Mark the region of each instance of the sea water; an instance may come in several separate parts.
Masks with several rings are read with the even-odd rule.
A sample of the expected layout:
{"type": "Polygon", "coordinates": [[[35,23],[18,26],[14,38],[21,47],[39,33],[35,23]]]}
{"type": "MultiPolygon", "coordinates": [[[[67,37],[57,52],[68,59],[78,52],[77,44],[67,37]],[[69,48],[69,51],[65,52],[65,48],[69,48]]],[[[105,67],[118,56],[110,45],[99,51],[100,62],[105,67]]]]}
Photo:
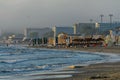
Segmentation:
{"type": "MultiPolygon", "coordinates": [[[[27,78],[29,74],[39,73],[39,74],[44,72],[49,72],[49,73],[63,67],[67,66],[80,64],[82,65],[89,64],[93,64],[101,62],[104,62],[116,59],[119,59],[120,57],[115,55],[113,57],[112,53],[111,55],[106,55],[103,53],[101,54],[97,53],[83,52],[77,51],[65,50],[49,49],[33,48],[29,48],[18,45],[15,45],[11,46],[0,46],[0,80],[27,80],[28,79],[32,77],[27,78]],[[24,76],[24,79],[23,78],[24,76]]],[[[59,77],[62,75],[58,75],[59,77]]],[[[67,75],[65,76],[69,76],[71,75],[67,75]]]]}

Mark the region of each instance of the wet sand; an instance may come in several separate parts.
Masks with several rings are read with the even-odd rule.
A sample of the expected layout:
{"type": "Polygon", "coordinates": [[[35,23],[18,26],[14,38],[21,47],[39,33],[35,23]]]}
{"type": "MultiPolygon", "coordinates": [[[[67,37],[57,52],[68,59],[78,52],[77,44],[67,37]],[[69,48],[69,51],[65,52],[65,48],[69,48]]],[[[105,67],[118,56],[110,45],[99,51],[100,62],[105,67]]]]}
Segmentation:
{"type": "MultiPolygon", "coordinates": [[[[74,67],[69,68],[68,72],[69,71],[72,71],[70,70],[79,72],[81,73],[64,73],[61,75],[72,75],[72,77],[66,78],[54,78],[50,79],[52,78],[48,79],[34,79],[37,80],[120,80],[120,62],[107,62],[107,63],[91,64],[92,65],[82,67],[78,66],[76,68],[74,67]],[[81,72],[82,70],[82,74],[81,72]]],[[[103,48],[102,48],[97,47],[95,48],[51,48],[54,49],[59,49],[64,50],[62,49],[69,50],[78,50],[82,51],[95,52],[99,52],[107,54],[107,53],[120,54],[120,47],[103,48]]],[[[40,76],[39,74],[36,76],[40,76]]],[[[55,75],[59,75],[61,74],[57,74],[55,75]]],[[[66,71],[65,69],[64,71],[66,71]]]]}
{"type": "MultiPolygon", "coordinates": [[[[76,70],[80,70],[78,71],[84,70],[85,72],[77,74],[73,74],[73,77],[68,79],[69,78],[63,79],[56,79],[58,80],[120,80],[120,63],[118,62],[116,63],[108,63],[96,64],[87,66],[83,68],[79,68],[77,69],[76,67],[76,70]]],[[[54,80],[55,80],[55,79],[51,79],[54,80]]]]}
{"type": "MultiPolygon", "coordinates": [[[[63,73],[62,75],[68,75],[72,75],[72,77],[66,78],[57,78],[43,79],[35,79],[38,80],[120,80],[120,62],[117,62],[113,63],[107,63],[95,64],[79,68],[75,68],[71,70],[73,70],[81,73],[65,73],[67,74],[63,73]],[[82,71],[84,72],[81,72],[82,71]]],[[[56,74],[56,75],[60,75],[62,74],[56,74]]],[[[51,74],[51,75],[55,75],[55,74],[51,74]]],[[[38,74],[37,76],[39,76],[38,74]]],[[[48,76],[50,76],[49,74],[48,76]]]]}
{"type": "MultiPolygon", "coordinates": [[[[62,75],[72,75],[72,77],[66,78],[57,78],[43,79],[34,79],[37,80],[120,80],[120,62],[117,62],[113,63],[108,63],[94,64],[87,66],[86,65],[85,67],[70,69],[78,72],[79,70],[80,72],[83,71],[82,73],[68,73],[64,74],[64,72],[62,75]]],[[[56,74],[57,75],[55,76],[60,75],[62,74],[56,74]]],[[[35,75],[38,76],[42,76],[40,75],[35,75]]],[[[51,74],[51,75],[55,75],[55,74],[51,74]]]]}

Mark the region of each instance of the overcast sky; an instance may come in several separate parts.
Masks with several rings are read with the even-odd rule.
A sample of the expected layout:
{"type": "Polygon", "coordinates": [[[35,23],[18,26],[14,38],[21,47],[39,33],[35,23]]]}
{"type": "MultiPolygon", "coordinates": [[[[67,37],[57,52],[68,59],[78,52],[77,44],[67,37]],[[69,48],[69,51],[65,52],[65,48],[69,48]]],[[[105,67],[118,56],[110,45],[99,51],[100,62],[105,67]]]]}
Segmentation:
{"type": "Polygon", "coordinates": [[[51,27],[55,25],[58,26],[71,26],[75,23],[82,22],[89,22],[90,19],[93,19],[94,22],[99,22],[100,20],[100,14],[102,14],[104,15],[103,20],[104,18],[104,22],[109,22],[109,14],[113,14],[114,15],[113,18],[114,21],[118,21],[120,16],[120,0],[0,0],[0,28],[3,30],[7,30],[11,31],[15,29],[21,30],[22,29],[26,27],[51,27]]]}

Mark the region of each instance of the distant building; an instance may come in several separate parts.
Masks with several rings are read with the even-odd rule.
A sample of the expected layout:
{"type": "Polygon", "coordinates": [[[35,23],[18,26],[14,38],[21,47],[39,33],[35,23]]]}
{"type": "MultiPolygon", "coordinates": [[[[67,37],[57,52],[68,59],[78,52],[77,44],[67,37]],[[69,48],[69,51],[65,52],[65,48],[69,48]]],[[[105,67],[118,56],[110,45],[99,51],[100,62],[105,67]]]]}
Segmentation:
{"type": "Polygon", "coordinates": [[[13,43],[17,44],[18,43],[22,43],[23,37],[24,37],[23,34],[16,34],[18,35],[13,34],[13,35],[8,36],[8,39],[6,39],[7,43],[12,43],[13,45],[13,43]]]}
{"type": "Polygon", "coordinates": [[[112,24],[108,23],[98,23],[100,24],[99,31],[102,32],[103,32],[116,29],[118,27],[120,27],[120,23],[110,23],[112,24]]]}
{"type": "Polygon", "coordinates": [[[87,30],[91,31],[89,32],[92,33],[91,29],[93,29],[94,31],[95,27],[95,23],[81,23],[77,24],[74,24],[73,28],[74,26],[74,34],[83,34],[87,33],[87,30]]]}
{"type": "Polygon", "coordinates": [[[26,39],[36,38],[40,38],[44,37],[44,34],[48,32],[53,31],[49,28],[26,28],[24,32],[24,35],[26,39]]]}
{"type": "Polygon", "coordinates": [[[55,46],[57,42],[58,44],[57,36],[61,33],[69,34],[73,34],[74,32],[74,31],[73,27],[58,27],[54,26],[53,28],[54,36],[54,46],[55,46]]]}
{"type": "Polygon", "coordinates": [[[84,34],[88,35],[88,34],[92,35],[98,33],[96,34],[100,34],[104,32],[109,32],[109,30],[113,30],[118,27],[120,26],[120,23],[97,23],[99,25],[96,25],[96,23],[77,23],[79,24],[76,24],[72,27],[74,27],[74,34],[84,34]]]}

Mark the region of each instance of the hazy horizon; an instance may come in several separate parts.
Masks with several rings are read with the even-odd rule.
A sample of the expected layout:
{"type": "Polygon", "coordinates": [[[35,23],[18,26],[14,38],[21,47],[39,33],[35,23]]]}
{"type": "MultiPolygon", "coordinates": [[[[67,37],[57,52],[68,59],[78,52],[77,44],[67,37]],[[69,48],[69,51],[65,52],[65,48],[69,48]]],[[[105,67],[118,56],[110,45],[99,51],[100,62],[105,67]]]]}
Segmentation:
{"type": "Polygon", "coordinates": [[[93,19],[93,22],[100,22],[100,15],[102,14],[104,15],[103,20],[105,22],[109,22],[109,14],[113,14],[113,21],[119,21],[120,17],[120,4],[119,6],[120,0],[0,0],[0,29],[3,31],[7,31],[11,32],[14,31],[18,32],[23,30],[24,28],[29,27],[41,27],[39,28],[47,27],[51,27],[55,25],[71,26],[75,23],[82,22],[90,22],[90,19],[93,19]]]}

